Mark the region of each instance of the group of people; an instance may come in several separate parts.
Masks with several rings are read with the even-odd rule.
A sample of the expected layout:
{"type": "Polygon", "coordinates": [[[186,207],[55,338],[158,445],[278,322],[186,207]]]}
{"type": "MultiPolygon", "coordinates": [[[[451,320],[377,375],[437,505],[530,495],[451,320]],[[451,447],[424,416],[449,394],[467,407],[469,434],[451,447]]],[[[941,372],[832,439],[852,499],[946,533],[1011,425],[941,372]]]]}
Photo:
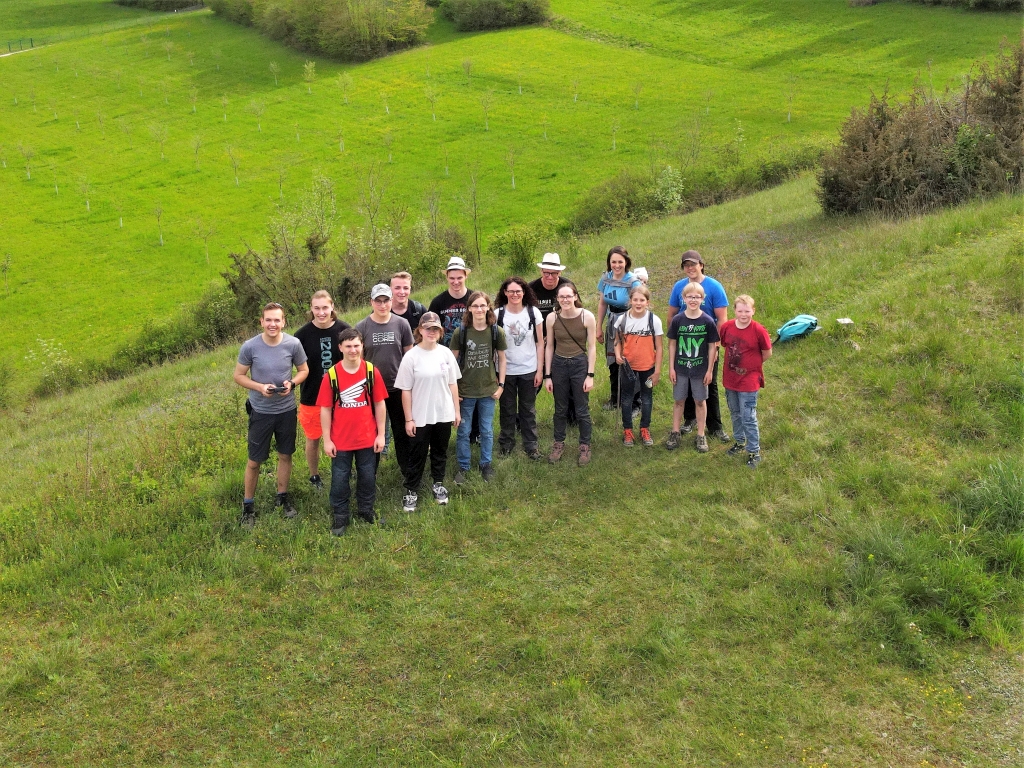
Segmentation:
{"type": "MultiPolygon", "coordinates": [[[[270,302],[261,311],[262,332],[241,345],[233,380],[248,390],[248,450],[241,524],[249,529],[256,524],[255,492],[260,465],[268,459],[273,438],[278,455],[276,504],[286,519],[297,515],[288,492],[298,422],[302,424],[311,486],[325,488],[319,470],[321,449],[331,458],[331,534],[343,536],[351,522],[351,477],[354,464],[356,515],[370,523],[382,521],[375,511],[377,468],[382,454],[392,448],[404,483],[403,511],[416,511],[429,459],[431,494],[438,505],[448,504],[447,459],[452,430],[456,430],[456,486],[467,482],[472,466],[472,444],[479,444],[478,469],[484,481],[493,480],[494,410],[499,410],[498,452],[507,456],[515,450],[518,434],[524,453],[532,460],[544,459],[538,437],[536,399],[542,388],[554,397],[553,444],[546,457],[551,464],[562,460],[570,421],[579,427],[577,466],[590,464],[592,433],[589,394],[594,386],[598,344],[603,344],[611,385],[605,408],[621,410],[624,446],[655,445],[650,430],[654,387],[660,382],[666,328],[652,310],[646,270],[633,270],[628,250],[618,245],[609,251],[605,271],[598,283],[598,315],[586,310],[557,253],[547,253],[537,265],[541,276],[530,282],[516,275],[505,280],[494,297],[466,286],[471,271],[461,257],[451,257],[445,271],[448,287],[426,307],[411,299],[412,275],[401,271],[370,290],[371,313],[353,328],[338,318],[328,291],[313,294],[306,324],[292,336],[285,332],[285,309],[270,302]],[[297,410],[293,390],[302,385],[297,410]]],[[[742,456],[753,469],[761,460],[756,404],[772,342],[765,328],[753,320],[754,298],[740,294],[733,304],[735,319],[729,319],[726,293],[720,282],[705,274],[702,256],[692,249],[682,254],[681,267],[685,275],[672,289],[667,316],[669,374],[673,387],[673,426],[665,445],[669,450],[681,447],[682,435],[696,430],[695,450],[709,452],[708,435],[727,443],[716,382],[720,358],[735,443],[726,453],[742,456]]]]}

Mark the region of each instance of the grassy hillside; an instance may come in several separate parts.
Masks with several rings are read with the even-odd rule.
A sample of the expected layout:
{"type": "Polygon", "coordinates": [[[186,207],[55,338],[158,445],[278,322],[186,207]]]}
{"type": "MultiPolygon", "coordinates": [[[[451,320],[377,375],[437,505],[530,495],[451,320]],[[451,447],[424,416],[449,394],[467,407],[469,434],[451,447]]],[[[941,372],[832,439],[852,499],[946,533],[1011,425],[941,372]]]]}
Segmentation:
{"type": "MultiPolygon", "coordinates": [[[[10,466],[0,488],[0,761],[13,764],[198,763],[348,765],[1021,765],[1021,531],[996,541],[968,513],[978,480],[1012,495],[1020,491],[1022,276],[1021,201],[1003,199],[902,222],[822,219],[807,178],[765,194],[588,242],[570,276],[590,286],[608,243],[628,241],[652,272],[661,311],[683,247],[697,246],[730,292],[751,291],[770,330],[799,310],[817,314],[826,330],[779,350],[769,363],[760,411],[766,460],[755,474],[714,448],[711,455],[622,448],[612,414],[597,411],[594,465],[586,470],[504,459],[492,486],[476,480],[454,494],[451,506],[402,515],[394,460],[382,464],[380,506],[391,524],[330,540],[324,497],[299,493],[303,516],[294,524],[264,516],[251,536],[235,527],[244,453],[243,396],[229,381],[235,350],[229,348],[12,413],[0,441],[10,466]],[[849,338],[835,329],[839,315],[856,321],[849,338]]],[[[657,391],[653,432],[663,441],[670,416],[667,386],[657,391]]],[[[550,398],[541,398],[542,445],[550,443],[550,398]]],[[[257,503],[271,504],[266,477],[257,503]]],[[[608,391],[603,369],[594,402],[608,391]]]]}
{"type": "MultiPolygon", "coordinates": [[[[553,4],[557,14],[601,29],[601,35],[541,28],[461,35],[438,23],[426,47],[353,68],[318,60],[315,83],[302,78],[304,58],[206,13],[150,16],[151,24],[86,36],[0,60],[5,97],[0,101],[0,257],[11,254],[7,289],[0,297],[9,321],[0,333],[0,347],[22,378],[35,375],[26,353],[44,354],[39,339],[53,342],[74,359],[105,356],[147,318],[164,318],[204,289],[243,241],[259,244],[267,220],[279,204],[294,204],[317,167],[337,181],[342,222],[359,226],[360,178],[371,161],[387,160],[392,200],[420,217],[427,186],[439,184],[444,215],[465,224],[464,198],[472,169],[479,173],[484,232],[543,215],[564,216],[580,193],[625,165],[673,162],[695,116],[703,113],[702,163],[726,162],[713,147],[730,142],[739,152],[727,155],[742,164],[829,140],[842,117],[873,88],[904,88],[932,62],[931,77],[939,89],[1020,26],[1012,14],[963,14],[893,4],[867,9],[849,9],[844,0],[736,5],[726,1],[651,5],[637,0],[608,13],[584,3],[553,4]],[[216,230],[206,243],[196,235],[199,218],[216,230]],[[617,36],[637,37],[643,27],[645,46],[625,47],[617,36]],[[337,76],[346,73],[353,78],[347,104],[337,76]],[[507,157],[511,148],[516,154],[514,191],[507,157]],[[426,89],[438,93],[434,121],[426,89]]],[[[0,8],[0,27],[16,32],[49,29],[66,7],[68,31],[88,32],[94,19],[127,24],[138,15],[103,4],[38,5],[22,0],[0,8]]]]}

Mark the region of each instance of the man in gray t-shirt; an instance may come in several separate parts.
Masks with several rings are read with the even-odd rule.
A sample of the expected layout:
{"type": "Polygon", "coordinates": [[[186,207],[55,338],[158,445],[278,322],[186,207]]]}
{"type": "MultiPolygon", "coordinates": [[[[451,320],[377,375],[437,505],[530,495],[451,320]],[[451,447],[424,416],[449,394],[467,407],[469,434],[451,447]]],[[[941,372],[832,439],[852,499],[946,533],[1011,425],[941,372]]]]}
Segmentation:
{"type": "Polygon", "coordinates": [[[271,438],[275,441],[278,454],[277,479],[277,505],[288,519],[297,514],[287,494],[296,437],[297,417],[294,388],[308,377],[307,358],[301,344],[295,337],[284,333],[285,315],[281,304],[271,303],[264,307],[261,319],[262,333],[246,341],[241,347],[233,376],[235,382],[249,391],[247,406],[249,413],[248,438],[248,461],[245,472],[242,525],[248,528],[254,527],[256,516],[254,499],[260,465],[269,458],[271,438]]]}
{"type": "Polygon", "coordinates": [[[394,439],[397,464],[404,478],[409,439],[404,430],[405,415],[402,405],[401,392],[395,389],[395,381],[402,358],[414,344],[414,339],[408,322],[391,311],[393,297],[391,289],[387,284],[377,284],[371,290],[372,313],[354,326],[363,338],[364,359],[377,368],[388,390],[388,397],[385,401],[390,422],[389,437],[394,439]]]}

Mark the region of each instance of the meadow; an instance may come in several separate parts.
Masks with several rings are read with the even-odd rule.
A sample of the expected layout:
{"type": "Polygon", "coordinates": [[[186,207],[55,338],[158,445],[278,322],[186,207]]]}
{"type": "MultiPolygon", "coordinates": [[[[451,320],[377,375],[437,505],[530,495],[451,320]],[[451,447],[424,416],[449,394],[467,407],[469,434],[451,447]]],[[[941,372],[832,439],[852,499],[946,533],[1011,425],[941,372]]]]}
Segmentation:
{"type": "Polygon", "coordinates": [[[705,2],[553,3],[554,26],[460,35],[443,22],[434,23],[426,46],[356,67],[315,59],[315,80],[304,80],[304,57],[205,13],[151,15],[94,1],[66,5],[19,0],[0,8],[0,27],[6,39],[32,33],[58,40],[50,46],[0,59],[0,259],[10,254],[1,301],[9,321],[0,333],[0,349],[12,365],[10,391],[21,394],[37,380],[40,361],[102,359],[151,319],[165,318],[198,297],[226,266],[228,251],[262,243],[267,220],[283,205],[296,205],[316,168],[336,180],[341,222],[350,228],[363,224],[358,209],[363,176],[374,161],[387,168],[390,203],[418,219],[428,187],[438,186],[444,216],[464,228],[470,176],[478,178],[483,238],[514,223],[566,216],[580,193],[625,167],[673,165],[693,142],[695,119],[700,119],[701,162],[713,165],[723,157],[714,148],[729,145],[739,165],[827,144],[851,106],[865,102],[870,89],[905,89],[919,76],[941,89],[1020,27],[1015,14],[975,14],[896,3],[850,9],[844,0],[750,4],[724,0],[705,2]]]}
{"type": "MultiPolygon", "coordinates": [[[[592,467],[535,465],[519,454],[501,462],[492,486],[477,479],[454,493],[451,506],[402,515],[394,460],[381,464],[379,508],[390,524],[331,540],[324,497],[299,490],[300,519],[290,524],[265,514],[251,535],[236,528],[244,449],[244,398],[230,382],[235,350],[227,348],[40,402],[7,418],[0,445],[12,468],[0,481],[0,760],[6,764],[607,765],[1018,766],[1022,762],[1021,534],[990,538],[968,511],[978,488],[994,489],[1019,516],[1023,417],[1020,377],[1024,256],[1019,199],[1003,198],[897,222],[870,217],[836,220],[820,216],[808,177],[749,198],[602,236],[585,245],[569,274],[585,286],[595,281],[609,243],[635,243],[662,297],[676,275],[678,250],[696,245],[730,293],[746,290],[758,297],[758,317],[771,331],[798,310],[817,314],[825,330],[775,351],[759,408],[767,460],[753,473],[714,446],[711,455],[622,448],[614,415],[597,410],[592,467]],[[834,323],[842,315],[855,320],[848,334],[834,323]]],[[[666,386],[656,392],[654,433],[663,442],[670,413],[666,386]]],[[[541,398],[542,446],[550,441],[551,400],[541,398]]],[[[607,394],[607,375],[601,366],[594,402],[607,394]]],[[[257,503],[272,504],[266,476],[257,503]]]]}

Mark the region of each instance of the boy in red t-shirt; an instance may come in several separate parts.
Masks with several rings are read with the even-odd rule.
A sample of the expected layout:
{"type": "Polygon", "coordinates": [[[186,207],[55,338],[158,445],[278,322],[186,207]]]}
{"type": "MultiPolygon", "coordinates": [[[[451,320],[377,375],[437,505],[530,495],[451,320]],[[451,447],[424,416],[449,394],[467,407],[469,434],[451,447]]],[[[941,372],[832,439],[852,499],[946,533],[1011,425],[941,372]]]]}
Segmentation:
{"type": "Polygon", "coordinates": [[[324,452],[333,459],[330,498],[333,514],[331,533],[336,536],[344,535],[350,520],[350,482],[353,459],[357,473],[356,492],[357,514],[371,524],[375,521],[374,508],[376,489],[377,455],[383,450],[385,439],[385,400],[387,391],[379,372],[364,362],[362,336],[356,329],[348,328],[339,335],[339,347],[344,358],[332,368],[336,372],[337,386],[330,381],[330,372],[324,375],[316,402],[320,409],[324,452]],[[368,390],[368,383],[372,392],[372,402],[368,390]]]}
{"type": "Polygon", "coordinates": [[[756,408],[759,389],[764,386],[763,364],[772,354],[770,337],[766,329],[752,319],[755,311],[754,299],[747,295],[738,295],[735,300],[734,309],[735,319],[725,321],[719,329],[724,366],[723,379],[736,442],[728,451],[729,456],[747,452],[747,465],[754,469],[761,460],[758,425],[756,408]]]}

